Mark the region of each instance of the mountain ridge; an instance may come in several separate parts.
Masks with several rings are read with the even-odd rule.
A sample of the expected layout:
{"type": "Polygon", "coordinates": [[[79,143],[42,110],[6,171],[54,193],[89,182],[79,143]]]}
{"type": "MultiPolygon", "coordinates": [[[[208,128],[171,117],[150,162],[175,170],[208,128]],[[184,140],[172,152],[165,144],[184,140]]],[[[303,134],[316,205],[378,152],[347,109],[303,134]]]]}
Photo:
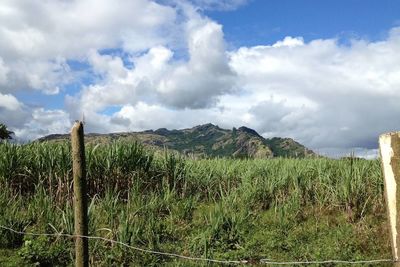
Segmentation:
{"type": "MultiPolygon", "coordinates": [[[[181,129],[181,130],[161,128],[154,130],[147,130],[139,132],[126,132],[102,134],[94,133],[85,134],[85,142],[89,144],[105,143],[109,143],[115,140],[132,141],[138,141],[147,146],[157,149],[165,148],[179,152],[186,155],[192,155],[196,157],[223,157],[246,158],[262,158],[283,157],[300,158],[312,156],[317,156],[314,152],[303,145],[290,138],[275,137],[266,139],[252,129],[244,126],[238,128],[226,129],[221,128],[217,125],[208,123],[189,128],[181,129]]],[[[59,142],[69,140],[69,134],[52,134],[36,140],[39,142],[49,141],[50,142],[59,142]]]]}

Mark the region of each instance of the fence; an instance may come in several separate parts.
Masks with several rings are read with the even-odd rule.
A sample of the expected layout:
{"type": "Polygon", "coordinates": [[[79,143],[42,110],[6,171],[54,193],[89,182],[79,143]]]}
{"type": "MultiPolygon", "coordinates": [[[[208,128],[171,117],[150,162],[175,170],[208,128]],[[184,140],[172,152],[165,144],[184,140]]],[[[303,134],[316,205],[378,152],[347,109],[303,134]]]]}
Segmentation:
{"type": "Polygon", "coordinates": [[[397,215],[400,211],[396,203],[398,198],[397,187],[397,180],[400,179],[400,167],[396,164],[399,162],[400,140],[399,134],[392,133],[380,136],[380,142],[382,162],[385,178],[385,190],[386,200],[388,207],[389,220],[391,225],[391,230],[393,254],[393,259],[382,259],[353,261],[337,260],[311,261],[297,261],[287,262],[268,259],[261,259],[256,261],[248,260],[225,260],[196,257],[152,250],[133,246],[119,241],[102,237],[90,236],[87,233],[87,206],[85,183],[85,167],[83,136],[83,124],[79,123],[74,126],[72,133],[72,140],[73,147],[72,152],[74,156],[74,168],[74,187],[75,195],[74,199],[75,213],[75,234],[57,233],[32,233],[20,231],[0,224],[0,228],[22,235],[43,236],[51,236],[73,238],[76,243],[75,248],[76,262],[76,266],[88,266],[88,251],[87,244],[89,239],[101,240],[122,246],[127,248],[145,253],[160,255],[188,260],[226,264],[252,264],[256,263],[274,265],[294,265],[317,264],[369,264],[392,263],[399,267],[398,256],[398,246],[399,242],[397,238],[398,229],[397,220],[397,215]]]}
{"type": "Polygon", "coordinates": [[[172,253],[155,251],[132,246],[128,244],[118,241],[102,237],[90,236],[77,235],[73,235],[62,233],[57,233],[53,234],[49,233],[28,233],[14,230],[14,229],[0,225],[0,228],[10,231],[14,233],[23,235],[42,236],[47,236],[66,237],[71,238],[94,239],[101,240],[112,243],[116,244],[138,251],[146,253],[166,256],[176,258],[193,261],[210,262],[210,263],[231,264],[241,265],[248,264],[254,264],[256,263],[268,265],[295,265],[326,264],[369,264],[392,263],[396,263],[396,261],[389,259],[383,259],[367,260],[355,261],[335,260],[313,261],[278,261],[267,259],[260,259],[258,262],[245,260],[224,260],[195,257],[188,256],[172,253]]]}

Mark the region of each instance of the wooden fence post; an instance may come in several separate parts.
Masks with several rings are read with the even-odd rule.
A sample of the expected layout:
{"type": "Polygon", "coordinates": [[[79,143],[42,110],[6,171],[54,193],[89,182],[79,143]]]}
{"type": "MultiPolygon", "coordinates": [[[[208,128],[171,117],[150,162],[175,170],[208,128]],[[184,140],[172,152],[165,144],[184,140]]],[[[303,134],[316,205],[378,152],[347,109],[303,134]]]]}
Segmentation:
{"type": "Polygon", "coordinates": [[[383,170],[384,178],[385,197],[389,222],[390,226],[390,230],[393,260],[395,261],[394,266],[400,267],[400,190],[400,132],[394,132],[390,133],[382,134],[379,139],[380,152],[383,170]]]}
{"type": "MultiPolygon", "coordinates": [[[[73,126],[71,132],[72,157],[73,163],[73,172],[74,194],[73,203],[74,201],[74,219],[75,235],[82,236],[87,236],[88,234],[87,196],[86,170],[85,161],[84,136],[83,122],[77,121],[73,126]]],[[[75,239],[75,267],[89,267],[88,239],[87,238],[77,237],[75,239]]]]}

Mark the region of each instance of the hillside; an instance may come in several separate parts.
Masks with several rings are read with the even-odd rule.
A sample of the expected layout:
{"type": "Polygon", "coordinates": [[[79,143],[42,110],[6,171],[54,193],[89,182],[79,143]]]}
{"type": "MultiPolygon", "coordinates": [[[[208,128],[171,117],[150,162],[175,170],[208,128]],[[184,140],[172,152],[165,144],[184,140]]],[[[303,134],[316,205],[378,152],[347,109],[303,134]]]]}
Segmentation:
{"type": "MultiPolygon", "coordinates": [[[[292,139],[275,137],[270,139],[265,139],[254,130],[243,126],[237,129],[233,128],[232,130],[224,129],[212,124],[206,124],[180,130],[170,130],[163,128],[156,130],[149,130],[141,132],[132,132],[101,134],[85,134],[86,142],[90,144],[105,143],[109,143],[115,140],[130,141],[139,141],[145,145],[158,149],[164,147],[168,149],[177,151],[186,155],[193,155],[197,157],[228,157],[243,158],[247,157],[256,158],[285,157],[302,157],[315,155],[315,153],[292,139]]],[[[69,135],[54,134],[38,139],[39,142],[48,141],[55,142],[64,141],[69,139],[69,135]]]]}

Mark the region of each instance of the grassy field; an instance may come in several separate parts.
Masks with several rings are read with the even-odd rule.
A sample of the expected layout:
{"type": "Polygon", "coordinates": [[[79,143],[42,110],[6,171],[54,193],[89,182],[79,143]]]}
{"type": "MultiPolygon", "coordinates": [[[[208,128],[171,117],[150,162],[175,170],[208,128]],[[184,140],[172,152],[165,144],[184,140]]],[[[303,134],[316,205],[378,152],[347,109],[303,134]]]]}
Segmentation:
{"type": "MultiPolygon", "coordinates": [[[[88,177],[90,190],[89,217],[89,235],[114,239],[136,247],[191,256],[235,260],[248,260],[254,264],[265,258],[278,261],[293,260],[322,260],[331,259],[352,260],[390,258],[391,253],[383,194],[383,181],[379,162],[355,159],[344,159],[338,160],[319,158],[301,159],[208,159],[196,160],[184,158],[174,154],[147,151],[139,144],[114,143],[110,145],[86,147],[88,177]]],[[[0,224],[22,231],[41,233],[73,233],[73,221],[70,149],[68,144],[44,144],[19,145],[0,144],[0,224]]],[[[64,266],[72,264],[73,241],[67,238],[22,236],[0,229],[0,266],[36,265],[47,266],[64,266]]],[[[201,263],[144,253],[99,240],[90,240],[90,261],[93,266],[197,266],[201,263]]]]}

